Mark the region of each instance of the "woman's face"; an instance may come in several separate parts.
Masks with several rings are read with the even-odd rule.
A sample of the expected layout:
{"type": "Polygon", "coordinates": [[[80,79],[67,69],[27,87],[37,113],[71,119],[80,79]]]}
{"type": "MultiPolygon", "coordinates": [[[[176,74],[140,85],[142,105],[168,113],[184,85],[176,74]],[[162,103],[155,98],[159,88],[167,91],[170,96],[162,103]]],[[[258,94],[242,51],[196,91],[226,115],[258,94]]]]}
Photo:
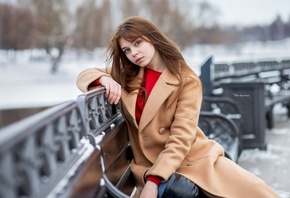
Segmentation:
{"type": "Polygon", "coordinates": [[[155,52],[155,48],[151,43],[144,39],[145,38],[140,37],[133,41],[132,42],[128,41],[121,37],[119,41],[119,42],[121,49],[125,54],[128,59],[133,63],[140,66],[140,67],[144,67],[146,66],[150,67],[150,64],[152,64],[154,58],[155,52]]]}

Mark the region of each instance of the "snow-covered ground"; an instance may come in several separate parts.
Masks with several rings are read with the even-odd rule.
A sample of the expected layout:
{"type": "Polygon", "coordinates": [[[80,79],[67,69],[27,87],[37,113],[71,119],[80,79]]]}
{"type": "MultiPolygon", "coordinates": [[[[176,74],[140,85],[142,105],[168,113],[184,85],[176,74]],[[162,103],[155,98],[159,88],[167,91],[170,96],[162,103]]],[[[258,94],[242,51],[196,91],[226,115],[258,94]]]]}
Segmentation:
{"type": "Polygon", "coordinates": [[[36,55],[30,51],[23,52],[19,52],[15,54],[11,53],[7,59],[7,52],[0,52],[0,109],[7,109],[24,107],[50,106],[69,100],[75,100],[77,96],[81,93],[77,88],[75,82],[78,75],[84,69],[89,67],[104,66],[102,56],[100,50],[93,53],[87,54],[77,55],[73,53],[66,54],[60,64],[58,72],[55,74],[50,73],[51,66],[50,62],[43,54],[39,53],[36,55]],[[39,60],[31,60],[31,56],[35,59],[39,60]],[[6,55],[6,59],[4,59],[4,55],[6,55]]]}
{"type": "Polygon", "coordinates": [[[196,45],[187,49],[182,52],[190,65],[193,65],[193,69],[196,69],[198,73],[200,64],[204,62],[208,57],[213,56],[214,62],[219,63],[242,62],[251,61],[255,62],[261,60],[273,60],[290,59],[290,38],[285,40],[277,41],[272,41],[261,43],[263,42],[251,42],[240,44],[234,46],[212,45],[196,45]]]}
{"type": "MultiPolygon", "coordinates": [[[[104,67],[104,49],[98,49],[93,52],[78,52],[68,51],[64,56],[60,64],[58,73],[54,74],[50,74],[50,63],[43,50],[28,50],[19,52],[5,51],[0,51],[0,109],[6,109],[23,107],[46,106],[54,105],[67,100],[73,100],[81,93],[76,87],[75,82],[78,74],[86,68],[93,67],[104,67]]],[[[184,50],[183,54],[188,63],[196,73],[200,74],[199,67],[209,56],[213,56],[215,62],[246,61],[252,61],[264,59],[277,59],[290,58],[290,39],[281,41],[264,43],[254,42],[242,44],[230,47],[206,45],[197,45],[184,50]]]]}
{"type": "Polygon", "coordinates": [[[290,140],[290,121],[287,116],[286,111],[280,111],[275,114],[275,125],[273,129],[267,129],[265,135],[266,136],[267,150],[251,149],[243,150],[238,160],[238,164],[242,167],[256,175],[262,179],[276,191],[282,198],[290,198],[290,182],[289,178],[290,170],[289,164],[290,160],[290,150],[289,146],[290,140]]]}

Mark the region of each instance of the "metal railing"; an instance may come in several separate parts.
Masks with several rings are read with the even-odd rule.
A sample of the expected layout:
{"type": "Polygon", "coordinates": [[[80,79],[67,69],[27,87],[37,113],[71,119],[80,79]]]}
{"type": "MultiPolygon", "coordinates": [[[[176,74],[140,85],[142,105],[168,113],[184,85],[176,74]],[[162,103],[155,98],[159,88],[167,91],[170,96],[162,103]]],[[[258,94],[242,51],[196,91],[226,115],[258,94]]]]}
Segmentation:
{"type": "Polygon", "coordinates": [[[0,197],[7,197],[11,198],[22,197],[44,197],[49,196],[56,197],[60,194],[65,195],[69,190],[65,190],[75,172],[90,155],[94,150],[96,145],[104,136],[104,132],[108,127],[113,128],[116,121],[122,117],[113,106],[107,103],[104,97],[104,87],[79,96],[76,101],[69,101],[48,109],[1,129],[0,132],[0,197]]]}

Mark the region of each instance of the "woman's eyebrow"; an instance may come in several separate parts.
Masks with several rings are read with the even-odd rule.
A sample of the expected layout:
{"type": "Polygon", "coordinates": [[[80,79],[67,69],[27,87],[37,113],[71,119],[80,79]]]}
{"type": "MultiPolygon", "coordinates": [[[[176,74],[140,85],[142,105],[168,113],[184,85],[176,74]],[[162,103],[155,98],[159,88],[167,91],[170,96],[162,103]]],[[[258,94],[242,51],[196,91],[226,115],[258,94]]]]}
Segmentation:
{"type": "Polygon", "coordinates": [[[124,50],[128,48],[129,47],[125,47],[121,48],[121,50],[124,50]]]}
{"type": "MultiPolygon", "coordinates": [[[[138,37],[132,41],[128,41],[132,44],[141,37],[138,37]]],[[[122,47],[121,50],[123,50],[127,48],[130,48],[126,46],[124,47],[122,47]]]]}

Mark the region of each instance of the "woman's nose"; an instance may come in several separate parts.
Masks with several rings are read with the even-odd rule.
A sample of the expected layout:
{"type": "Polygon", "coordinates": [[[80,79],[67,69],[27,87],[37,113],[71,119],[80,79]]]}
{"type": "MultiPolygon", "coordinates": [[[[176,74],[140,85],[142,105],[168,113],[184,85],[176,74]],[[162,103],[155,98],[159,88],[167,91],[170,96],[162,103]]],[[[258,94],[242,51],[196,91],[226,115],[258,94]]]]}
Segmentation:
{"type": "Polygon", "coordinates": [[[135,58],[136,55],[138,55],[138,51],[136,50],[132,50],[132,54],[135,58]]]}

